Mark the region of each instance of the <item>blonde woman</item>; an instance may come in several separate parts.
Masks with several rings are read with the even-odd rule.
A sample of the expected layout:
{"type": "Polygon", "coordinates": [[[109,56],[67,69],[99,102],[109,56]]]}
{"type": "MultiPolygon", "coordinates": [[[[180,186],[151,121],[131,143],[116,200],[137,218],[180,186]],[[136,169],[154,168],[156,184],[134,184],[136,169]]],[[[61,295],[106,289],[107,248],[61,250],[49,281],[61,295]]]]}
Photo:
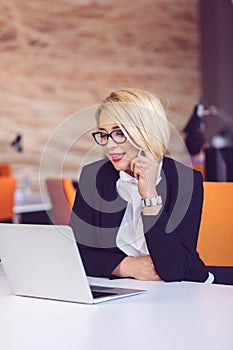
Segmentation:
{"type": "Polygon", "coordinates": [[[165,156],[169,138],[169,124],[160,100],[155,96],[144,90],[127,88],[115,91],[103,100],[96,113],[97,129],[92,135],[95,141],[104,151],[106,158],[83,167],[71,218],[70,224],[73,228],[87,274],[93,276],[102,276],[110,278],[127,277],[141,280],[166,281],[179,281],[183,280],[203,282],[208,281],[212,282],[213,278],[196,252],[196,248],[202,208],[203,194],[202,178],[200,173],[189,168],[171,158],[165,156]]]}

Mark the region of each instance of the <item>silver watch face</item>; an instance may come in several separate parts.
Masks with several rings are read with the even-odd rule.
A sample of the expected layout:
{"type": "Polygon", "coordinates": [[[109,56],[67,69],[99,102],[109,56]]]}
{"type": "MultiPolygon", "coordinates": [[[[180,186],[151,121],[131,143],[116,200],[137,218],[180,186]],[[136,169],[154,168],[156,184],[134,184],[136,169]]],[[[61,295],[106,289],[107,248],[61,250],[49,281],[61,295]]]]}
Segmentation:
{"type": "Polygon", "coordinates": [[[150,206],[156,206],[157,204],[157,198],[156,197],[152,197],[150,200],[150,206]]]}

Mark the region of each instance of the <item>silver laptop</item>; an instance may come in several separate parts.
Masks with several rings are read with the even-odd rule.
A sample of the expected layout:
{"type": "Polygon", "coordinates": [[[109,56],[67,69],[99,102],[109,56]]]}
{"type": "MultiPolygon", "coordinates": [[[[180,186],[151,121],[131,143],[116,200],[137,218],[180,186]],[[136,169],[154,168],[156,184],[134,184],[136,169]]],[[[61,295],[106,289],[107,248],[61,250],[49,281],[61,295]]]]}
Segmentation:
{"type": "Polygon", "coordinates": [[[144,290],[107,287],[94,285],[94,286],[89,285],[88,281],[78,249],[73,232],[71,227],[67,226],[43,225],[15,224],[2,224],[0,226],[0,258],[7,278],[10,284],[11,288],[13,294],[21,296],[35,297],[73,302],[92,304],[101,302],[121,297],[125,297],[144,292],[144,290]]]}

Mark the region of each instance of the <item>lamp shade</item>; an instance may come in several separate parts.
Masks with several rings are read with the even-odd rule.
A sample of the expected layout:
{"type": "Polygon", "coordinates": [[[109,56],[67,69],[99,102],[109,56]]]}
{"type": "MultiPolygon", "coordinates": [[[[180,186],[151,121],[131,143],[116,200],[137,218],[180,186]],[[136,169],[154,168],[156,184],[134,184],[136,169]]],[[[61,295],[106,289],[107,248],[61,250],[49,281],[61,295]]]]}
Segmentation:
{"type": "Polygon", "coordinates": [[[192,114],[188,122],[185,127],[184,126],[183,132],[188,133],[192,132],[199,131],[203,130],[205,127],[205,123],[202,115],[200,112],[200,106],[203,106],[198,104],[197,104],[194,109],[192,114]]]}

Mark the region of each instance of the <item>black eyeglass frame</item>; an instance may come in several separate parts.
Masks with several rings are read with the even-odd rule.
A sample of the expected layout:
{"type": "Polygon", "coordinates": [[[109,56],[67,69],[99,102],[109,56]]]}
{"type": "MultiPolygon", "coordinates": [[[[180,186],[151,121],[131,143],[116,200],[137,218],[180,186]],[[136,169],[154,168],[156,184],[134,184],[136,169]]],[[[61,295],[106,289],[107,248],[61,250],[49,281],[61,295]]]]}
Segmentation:
{"type": "Polygon", "coordinates": [[[114,130],[113,131],[109,133],[101,132],[100,131],[92,133],[92,135],[96,143],[101,146],[105,146],[108,142],[110,136],[112,140],[117,144],[122,144],[126,142],[127,138],[122,132],[122,136],[126,137],[125,138],[122,142],[121,140],[120,142],[115,140],[112,134],[118,131],[122,131],[120,129],[114,130]],[[105,143],[99,143],[96,138],[96,134],[97,135],[100,134],[104,135],[104,137],[108,137],[107,138],[105,143]]]}

